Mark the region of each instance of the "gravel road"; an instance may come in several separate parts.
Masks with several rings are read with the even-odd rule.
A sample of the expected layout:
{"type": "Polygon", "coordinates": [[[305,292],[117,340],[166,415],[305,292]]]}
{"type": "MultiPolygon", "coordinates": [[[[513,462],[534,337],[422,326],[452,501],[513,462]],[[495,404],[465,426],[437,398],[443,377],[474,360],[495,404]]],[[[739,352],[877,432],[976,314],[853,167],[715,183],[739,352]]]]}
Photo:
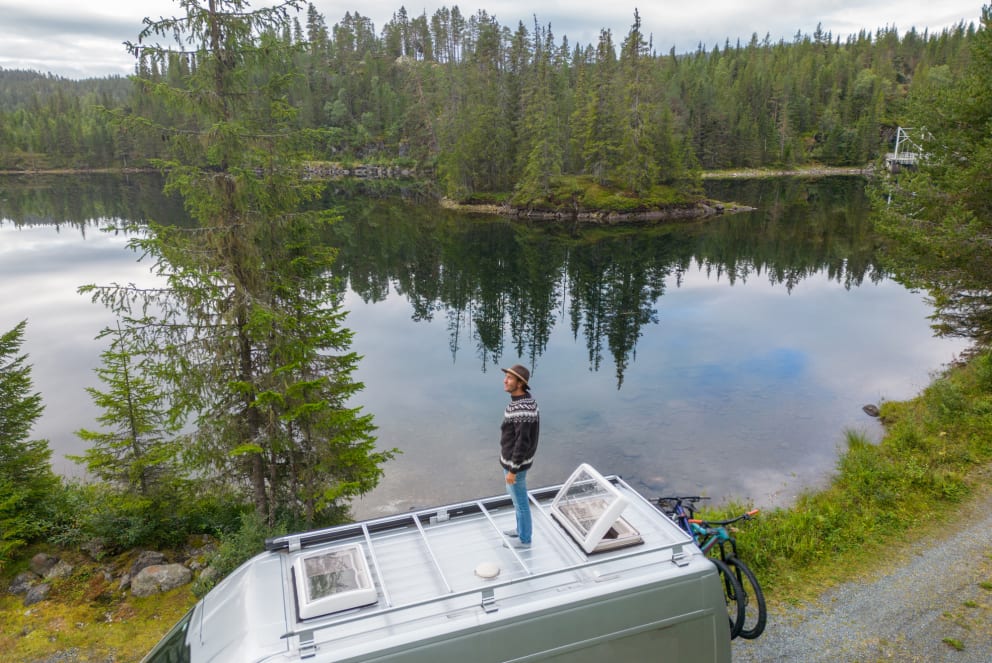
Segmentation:
{"type": "Polygon", "coordinates": [[[758,639],[750,641],[737,638],[733,643],[733,660],[737,663],[807,662],[842,663],[889,661],[931,663],[990,663],[992,659],[992,491],[984,490],[984,495],[963,506],[954,526],[907,546],[905,551],[894,551],[883,569],[868,579],[849,582],[828,590],[813,603],[770,610],[768,627],[758,639]]]}

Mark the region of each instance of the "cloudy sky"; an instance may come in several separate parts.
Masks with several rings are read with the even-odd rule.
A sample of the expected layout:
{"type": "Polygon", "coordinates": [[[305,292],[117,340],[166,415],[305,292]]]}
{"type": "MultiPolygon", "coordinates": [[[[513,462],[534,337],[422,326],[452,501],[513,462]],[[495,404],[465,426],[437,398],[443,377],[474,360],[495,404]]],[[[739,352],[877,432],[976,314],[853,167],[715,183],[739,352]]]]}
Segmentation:
{"type": "MultiPolygon", "coordinates": [[[[820,24],[825,31],[844,38],[863,29],[874,32],[877,28],[894,27],[902,34],[911,29],[937,31],[964,21],[978,24],[983,0],[696,0],[692,2],[664,0],[606,2],[599,0],[474,0],[470,3],[436,0],[362,0],[313,0],[329,26],[339,22],[346,12],[357,12],[373,21],[377,33],[402,5],[410,16],[431,15],[439,8],[457,6],[466,17],[483,9],[503,25],[515,28],[520,21],[531,28],[535,17],[542,26],[550,24],[557,41],[567,35],[571,44],[595,43],[600,29],[611,29],[617,44],[628,33],[636,7],[640,12],[643,32],[652,36],[656,51],[667,52],[673,47],[680,53],[693,50],[701,43],[706,47],[749,40],[752,34],[790,41],[797,32],[812,34],[820,24]]],[[[144,17],[177,16],[180,4],[172,0],[102,0],[86,3],[63,0],[0,0],[0,68],[33,70],[73,78],[132,73],[132,64],[121,42],[136,39],[144,17]]],[[[251,5],[257,7],[275,3],[258,0],[251,5]]]]}

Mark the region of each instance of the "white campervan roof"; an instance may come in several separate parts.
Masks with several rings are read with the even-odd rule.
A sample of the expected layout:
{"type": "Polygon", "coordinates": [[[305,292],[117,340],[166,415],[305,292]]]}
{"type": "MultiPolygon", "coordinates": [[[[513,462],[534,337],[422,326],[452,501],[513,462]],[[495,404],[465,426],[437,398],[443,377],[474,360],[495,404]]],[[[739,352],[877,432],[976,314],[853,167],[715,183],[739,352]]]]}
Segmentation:
{"type": "MultiPolygon", "coordinates": [[[[707,619],[690,638],[714,639],[714,622],[726,626],[728,618],[713,568],[686,533],[618,477],[603,477],[589,465],[581,465],[564,485],[529,492],[534,522],[533,547],[513,549],[502,532],[515,527],[514,509],[507,494],[270,540],[266,552],[249,561],[211,591],[193,611],[184,637],[191,647],[189,661],[229,661],[446,661],[458,650],[464,661],[551,660],[523,654],[559,649],[561,638],[581,640],[600,628],[612,633],[637,633],[647,623],[662,624],[657,615],[687,611],[707,619]],[[647,588],[676,588],[648,597],[647,588]],[[574,625],[577,633],[563,636],[562,627],[574,625]]],[[[718,643],[705,660],[729,660],[729,641],[718,643]]]]}

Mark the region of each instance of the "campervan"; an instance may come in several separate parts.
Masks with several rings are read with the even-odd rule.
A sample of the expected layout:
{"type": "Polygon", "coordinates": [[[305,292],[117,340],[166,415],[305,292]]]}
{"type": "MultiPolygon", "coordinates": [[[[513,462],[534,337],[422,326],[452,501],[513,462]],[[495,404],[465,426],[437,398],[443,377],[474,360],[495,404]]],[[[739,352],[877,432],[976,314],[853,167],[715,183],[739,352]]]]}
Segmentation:
{"type": "Polygon", "coordinates": [[[685,532],[617,476],[606,477],[584,463],[562,485],[529,491],[534,523],[533,545],[519,549],[505,533],[515,525],[514,508],[507,494],[267,540],[265,551],[246,562],[206,594],[145,658],[145,663],[213,662],[398,663],[469,663],[510,662],[603,663],[666,661],[677,663],[728,663],[731,658],[729,616],[717,571],[685,532]]]}

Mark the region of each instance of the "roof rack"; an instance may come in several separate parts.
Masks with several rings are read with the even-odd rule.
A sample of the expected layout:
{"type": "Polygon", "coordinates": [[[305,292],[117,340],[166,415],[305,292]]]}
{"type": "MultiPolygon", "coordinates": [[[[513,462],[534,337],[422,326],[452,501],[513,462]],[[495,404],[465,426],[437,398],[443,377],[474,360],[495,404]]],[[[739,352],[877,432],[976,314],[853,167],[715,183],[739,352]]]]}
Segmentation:
{"type": "MultiPolygon", "coordinates": [[[[328,612],[316,612],[299,609],[298,628],[286,633],[284,637],[301,636],[301,641],[312,640],[316,631],[373,618],[380,618],[401,611],[474,595],[479,597],[477,605],[489,613],[499,609],[495,594],[512,586],[543,579],[559,577],[563,583],[580,581],[577,574],[602,566],[630,560],[643,556],[645,565],[660,562],[657,552],[670,550],[667,560],[680,566],[687,555],[682,546],[690,542],[687,534],[681,542],[668,540],[619,551],[611,549],[609,555],[592,555],[568,543],[567,537],[561,537],[555,548],[561,559],[551,568],[536,569],[526,556],[509,547],[520,572],[484,580],[480,578],[468,588],[449,577],[430,541],[425,526],[435,526],[456,518],[480,514],[492,529],[488,537],[507,541],[492,512],[513,505],[507,495],[434,508],[301,534],[273,538],[266,542],[266,549],[305,556],[307,549],[339,542],[343,545],[330,548],[333,552],[355,546],[356,539],[367,553],[378,594],[377,604],[328,612]],[[416,555],[426,559],[419,570],[433,568],[433,584],[440,589],[436,593],[410,601],[396,601],[392,594],[378,549],[393,536],[410,535],[416,542],[416,555]]],[[[562,533],[567,530],[558,519],[549,515],[546,504],[559,495],[560,489],[572,484],[534,491],[529,495],[534,516],[562,533]]],[[[605,481],[634,492],[617,477],[604,477],[605,481]]],[[[403,545],[414,546],[408,539],[403,545]]]]}

